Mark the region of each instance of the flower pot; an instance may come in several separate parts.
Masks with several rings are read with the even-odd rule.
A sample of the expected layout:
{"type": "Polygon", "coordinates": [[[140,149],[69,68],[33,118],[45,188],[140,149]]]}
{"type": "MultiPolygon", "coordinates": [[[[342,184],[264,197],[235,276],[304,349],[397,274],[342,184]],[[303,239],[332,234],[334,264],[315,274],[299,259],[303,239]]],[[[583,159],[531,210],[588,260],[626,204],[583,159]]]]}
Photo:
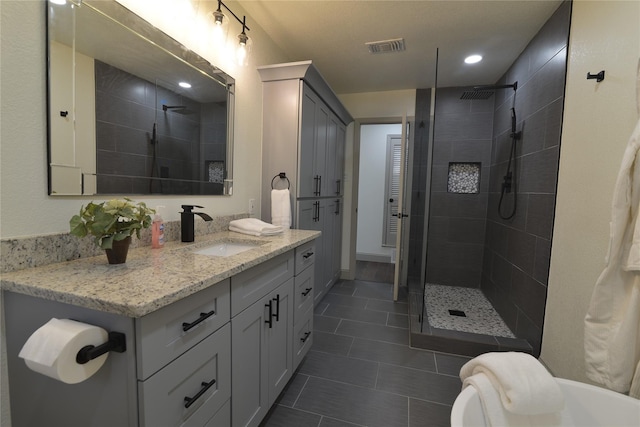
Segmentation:
{"type": "Polygon", "coordinates": [[[126,262],[128,251],[131,241],[131,236],[129,236],[124,239],[119,241],[113,241],[112,245],[112,249],[105,249],[109,264],[121,264],[126,262]]]}

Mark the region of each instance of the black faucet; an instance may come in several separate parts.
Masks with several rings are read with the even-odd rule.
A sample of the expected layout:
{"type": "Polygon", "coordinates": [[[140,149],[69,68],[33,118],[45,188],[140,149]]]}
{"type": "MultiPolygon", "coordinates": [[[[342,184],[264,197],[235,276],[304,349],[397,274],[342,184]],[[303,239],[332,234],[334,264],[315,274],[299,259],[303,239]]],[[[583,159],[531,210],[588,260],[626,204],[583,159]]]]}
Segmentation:
{"type": "Polygon", "coordinates": [[[203,218],[206,221],[212,221],[212,217],[202,212],[192,212],[192,208],[203,208],[202,206],[194,205],[181,205],[184,211],[180,212],[181,216],[181,232],[182,242],[194,242],[194,214],[196,214],[203,218]]]}

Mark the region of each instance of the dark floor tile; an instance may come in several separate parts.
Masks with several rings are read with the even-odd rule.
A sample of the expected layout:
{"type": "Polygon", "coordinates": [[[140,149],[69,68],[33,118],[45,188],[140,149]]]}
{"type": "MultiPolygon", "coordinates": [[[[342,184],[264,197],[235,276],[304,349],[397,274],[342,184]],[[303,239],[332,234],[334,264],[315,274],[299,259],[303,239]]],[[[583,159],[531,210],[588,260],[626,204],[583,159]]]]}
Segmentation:
{"type": "Polygon", "coordinates": [[[377,363],[324,353],[311,350],[305,358],[299,369],[299,373],[317,377],[333,380],[364,387],[374,388],[378,369],[377,363]]]}
{"type": "Polygon", "coordinates": [[[328,293],[322,300],[322,304],[334,305],[355,308],[364,309],[367,304],[369,300],[366,298],[362,298],[354,297],[350,295],[346,295],[337,293],[328,293]]]}
{"type": "Polygon", "coordinates": [[[370,323],[347,320],[342,320],[336,331],[337,334],[394,343],[398,344],[409,345],[409,334],[408,330],[404,329],[378,325],[370,323]]]}
{"type": "Polygon", "coordinates": [[[386,311],[386,312],[402,314],[408,314],[408,304],[405,302],[398,302],[381,300],[373,299],[368,299],[368,301],[365,308],[369,310],[386,311]]]}
{"type": "Polygon", "coordinates": [[[450,420],[451,406],[409,398],[409,427],[422,427],[426,426],[433,427],[450,427],[450,420]]]}
{"type": "Polygon", "coordinates": [[[343,421],[325,417],[322,417],[319,427],[360,427],[359,425],[350,423],[343,421]]]}
{"type": "Polygon", "coordinates": [[[314,331],[320,331],[325,332],[334,333],[338,327],[340,323],[341,319],[337,318],[314,315],[313,326],[314,331]]]}
{"type": "Polygon", "coordinates": [[[284,406],[293,407],[294,404],[303,388],[309,377],[307,375],[301,374],[297,372],[285,387],[277,399],[277,403],[284,406]]]}
{"type": "Polygon", "coordinates": [[[330,304],[322,315],[325,316],[358,321],[385,325],[387,321],[387,313],[384,312],[368,310],[345,306],[330,304]]]}
{"type": "Polygon", "coordinates": [[[377,286],[370,286],[374,284],[371,282],[358,282],[358,285],[354,293],[354,296],[368,298],[372,298],[376,299],[392,301],[393,299],[393,286],[387,283],[381,284],[385,287],[377,286]]]}
{"type": "Polygon", "coordinates": [[[314,314],[321,315],[323,312],[328,306],[329,305],[323,302],[325,301],[320,301],[314,309],[314,314]]]}
{"type": "Polygon", "coordinates": [[[459,376],[459,373],[462,366],[472,358],[469,357],[454,355],[439,353],[435,353],[435,357],[437,369],[437,373],[455,376],[459,376]]]}
{"type": "Polygon", "coordinates": [[[320,414],[344,421],[371,427],[406,427],[408,423],[408,398],[406,397],[319,378],[311,377],[296,404],[296,408],[314,413],[320,414]]]}
{"type": "Polygon", "coordinates": [[[378,378],[376,389],[401,395],[448,405],[452,405],[455,399],[460,392],[462,383],[459,378],[408,368],[385,364],[380,364],[378,378]]]}
{"type": "Polygon", "coordinates": [[[260,425],[262,427],[318,427],[322,416],[315,414],[279,405],[275,405],[271,410],[269,414],[260,425]]]}
{"type": "Polygon", "coordinates": [[[401,328],[408,329],[409,325],[408,315],[404,314],[399,314],[389,313],[388,315],[387,322],[387,326],[389,326],[401,328]]]}
{"type": "Polygon", "coordinates": [[[410,367],[427,371],[436,372],[436,366],[434,353],[430,351],[411,348],[407,346],[357,338],[354,341],[349,353],[349,357],[402,366],[410,367]]]}
{"type": "Polygon", "coordinates": [[[323,352],[346,356],[348,354],[354,339],[353,337],[338,335],[331,333],[316,331],[314,337],[312,348],[315,351],[323,352]]]}

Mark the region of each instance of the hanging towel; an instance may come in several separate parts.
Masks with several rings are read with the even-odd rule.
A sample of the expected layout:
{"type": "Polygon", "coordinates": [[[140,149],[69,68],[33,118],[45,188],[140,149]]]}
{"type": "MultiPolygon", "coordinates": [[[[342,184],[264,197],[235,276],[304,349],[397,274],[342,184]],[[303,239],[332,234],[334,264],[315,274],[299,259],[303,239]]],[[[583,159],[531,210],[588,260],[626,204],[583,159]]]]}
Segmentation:
{"type": "Polygon", "coordinates": [[[499,395],[502,406],[508,411],[514,414],[527,415],[536,415],[562,412],[564,405],[564,396],[559,386],[551,375],[539,361],[529,354],[518,352],[494,352],[483,354],[467,362],[460,370],[460,377],[464,382],[467,378],[481,373],[486,376],[499,395]]]}
{"type": "Polygon", "coordinates": [[[287,189],[277,190],[279,189],[271,189],[271,217],[273,225],[280,226],[284,229],[290,228],[291,224],[291,210],[290,191],[287,189]]]}
{"type": "Polygon", "coordinates": [[[280,234],[283,232],[283,228],[279,226],[275,226],[262,221],[256,218],[246,218],[230,221],[228,230],[244,234],[256,236],[270,236],[280,234]]]}
{"type": "Polygon", "coordinates": [[[614,391],[626,393],[631,389],[635,371],[640,360],[640,222],[638,218],[640,207],[640,119],[631,137],[624,154],[614,190],[610,228],[609,250],[605,259],[606,265],[596,283],[585,319],[584,341],[585,351],[586,375],[592,380],[614,391]]]}

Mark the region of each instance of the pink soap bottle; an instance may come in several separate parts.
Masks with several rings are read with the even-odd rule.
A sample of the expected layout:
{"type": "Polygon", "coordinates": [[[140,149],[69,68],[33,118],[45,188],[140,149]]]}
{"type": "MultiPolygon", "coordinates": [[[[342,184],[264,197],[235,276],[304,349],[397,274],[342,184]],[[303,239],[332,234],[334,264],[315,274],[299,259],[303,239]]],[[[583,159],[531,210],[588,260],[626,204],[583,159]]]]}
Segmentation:
{"type": "Polygon", "coordinates": [[[164,232],[164,223],[162,218],[160,214],[160,210],[165,206],[156,206],[156,212],[153,219],[152,226],[152,248],[157,249],[163,247],[165,243],[164,232]]]}

